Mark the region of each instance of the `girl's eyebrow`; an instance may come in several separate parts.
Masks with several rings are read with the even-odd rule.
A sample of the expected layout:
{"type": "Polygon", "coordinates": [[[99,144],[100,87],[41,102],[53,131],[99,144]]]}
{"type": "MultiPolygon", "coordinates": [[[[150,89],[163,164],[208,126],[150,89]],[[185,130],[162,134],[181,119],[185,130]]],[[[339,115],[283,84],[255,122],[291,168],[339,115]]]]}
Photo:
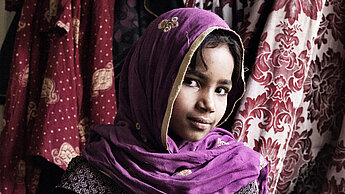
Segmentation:
{"type": "Polygon", "coordinates": [[[190,68],[189,67],[186,73],[187,74],[191,74],[195,76],[201,78],[199,79],[208,80],[207,76],[206,76],[202,73],[194,69],[190,68]]]}
{"type": "Polygon", "coordinates": [[[222,79],[224,80],[220,80],[218,83],[225,85],[232,85],[232,81],[228,79],[222,79]]]}
{"type": "MultiPolygon", "coordinates": [[[[210,79],[204,74],[203,73],[191,68],[188,68],[187,72],[186,73],[186,74],[190,74],[200,78],[201,79],[207,81],[210,79]]],[[[231,87],[232,83],[231,79],[221,79],[223,80],[219,80],[218,83],[224,85],[230,85],[231,87]]]]}

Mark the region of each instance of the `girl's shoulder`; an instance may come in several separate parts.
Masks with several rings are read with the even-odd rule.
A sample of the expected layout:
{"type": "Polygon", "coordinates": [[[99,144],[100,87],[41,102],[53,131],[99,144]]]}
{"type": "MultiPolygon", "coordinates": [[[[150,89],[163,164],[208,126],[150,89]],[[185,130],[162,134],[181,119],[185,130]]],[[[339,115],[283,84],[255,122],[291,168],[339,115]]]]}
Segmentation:
{"type": "Polygon", "coordinates": [[[85,158],[81,156],[76,156],[78,157],[73,158],[69,164],[68,167],[62,177],[60,183],[55,188],[53,192],[54,194],[61,193],[121,193],[126,193],[118,184],[109,177],[92,166],[89,163],[85,158]]]}
{"type": "Polygon", "coordinates": [[[238,191],[234,193],[236,194],[257,194],[259,193],[259,189],[257,181],[256,180],[243,187],[238,191]]]}

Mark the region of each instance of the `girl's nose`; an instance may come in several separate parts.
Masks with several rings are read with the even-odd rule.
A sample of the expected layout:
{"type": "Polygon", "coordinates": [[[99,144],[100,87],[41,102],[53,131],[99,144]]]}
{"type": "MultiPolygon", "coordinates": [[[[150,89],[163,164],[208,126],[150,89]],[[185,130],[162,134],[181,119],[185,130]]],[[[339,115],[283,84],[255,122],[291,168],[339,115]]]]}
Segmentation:
{"type": "Polygon", "coordinates": [[[211,113],[215,112],[215,99],[214,92],[211,91],[213,90],[205,90],[204,92],[200,92],[199,101],[198,99],[197,105],[196,103],[198,109],[204,112],[208,112],[211,113]]]}

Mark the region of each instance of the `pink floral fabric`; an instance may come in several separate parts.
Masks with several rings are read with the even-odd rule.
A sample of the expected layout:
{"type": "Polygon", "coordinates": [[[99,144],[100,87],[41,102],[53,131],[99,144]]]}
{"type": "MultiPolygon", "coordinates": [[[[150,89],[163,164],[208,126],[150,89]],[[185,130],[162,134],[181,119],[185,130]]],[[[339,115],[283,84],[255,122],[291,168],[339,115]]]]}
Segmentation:
{"type": "Polygon", "coordinates": [[[261,0],[255,1],[244,1],[222,0],[218,1],[202,0],[185,0],[186,5],[208,9],[222,16],[226,22],[239,32],[243,39],[247,50],[245,60],[245,64],[247,68],[247,91],[239,106],[231,129],[237,139],[264,155],[270,163],[270,167],[268,183],[269,193],[345,193],[345,122],[344,118],[345,106],[345,30],[344,26],[345,6],[344,1],[330,0],[277,0],[269,2],[261,0]]]}
{"type": "Polygon", "coordinates": [[[22,10],[17,32],[11,71],[3,121],[3,131],[0,138],[1,149],[0,150],[0,193],[35,193],[42,168],[32,160],[31,156],[39,156],[65,170],[71,158],[79,155],[86,142],[88,131],[88,126],[94,123],[107,124],[113,123],[116,112],[116,104],[114,80],[112,47],[114,0],[85,1],[57,0],[44,1],[30,0],[26,1],[12,0],[6,0],[7,10],[15,10],[22,5],[22,10]]]}

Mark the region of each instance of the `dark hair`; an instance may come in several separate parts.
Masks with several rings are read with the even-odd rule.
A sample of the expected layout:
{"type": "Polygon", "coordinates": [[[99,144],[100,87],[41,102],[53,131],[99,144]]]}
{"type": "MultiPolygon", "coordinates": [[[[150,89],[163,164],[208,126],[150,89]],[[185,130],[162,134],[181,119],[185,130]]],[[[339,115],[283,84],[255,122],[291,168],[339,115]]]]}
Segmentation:
{"type": "Polygon", "coordinates": [[[190,68],[195,69],[196,62],[196,58],[197,54],[200,54],[201,58],[202,61],[205,66],[206,70],[207,68],[207,64],[206,64],[202,55],[202,50],[205,48],[214,48],[220,45],[221,44],[227,44],[232,55],[234,59],[234,68],[232,76],[232,81],[235,85],[236,84],[241,75],[242,67],[242,49],[238,42],[239,41],[234,40],[229,34],[229,32],[222,30],[214,30],[209,34],[207,35],[196,51],[193,55],[191,62],[189,66],[190,68]]]}

